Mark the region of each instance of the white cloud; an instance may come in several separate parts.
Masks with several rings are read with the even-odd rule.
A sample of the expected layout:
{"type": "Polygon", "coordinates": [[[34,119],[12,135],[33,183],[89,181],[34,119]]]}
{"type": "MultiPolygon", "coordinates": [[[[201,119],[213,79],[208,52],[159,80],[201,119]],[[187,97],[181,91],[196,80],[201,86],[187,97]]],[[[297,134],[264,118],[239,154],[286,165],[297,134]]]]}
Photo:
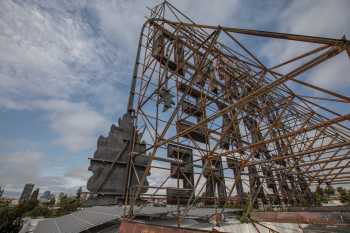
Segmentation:
{"type": "Polygon", "coordinates": [[[347,13],[350,6],[350,2],[346,0],[338,0],[337,2],[333,2],[325,0],[312,0],[310,1],[295,1],[287,8],[282,12],[282,19],[280,28],[291,33],[296,33],[310,35],[329,37],[334,37],[338,38],[342,37],[346,33],[350,33],[348,25],[350,21],[350,15],[347,13]]]}
{"type": "MultiPolygon", "coordinates": [[[[47,118],[48,127],[56,136],[54,144],[62,146],[72,152],[77,152],[84,149],[90,149],[95,147],[98,135],[107,132],[110,124],[104,115],[98,112],[90,105],[86,102],[72,102],[67,100],[51,99],[46,100],[36,100],[32,101],[18,100],[13,102],[6,100],[0,101],[0,107],[4,107],[18,110],[41,111],[44,119],[47,118]]],[[[43,124],[43,128],[45,128],[46,124],[43,124]]]]}
{"type": "MultiPolygon", "coordinates": [[[[149,16],[149,12],[146,7],[152,7],[161,2],[156,0],[146,1],[130,1],[116,0],[114,1],[105,1],[99,2],[94,5],[97,14],[100,20],[100,26],[106,35],[110,40],[114,40],[121,49],[125,49],[130,52],[136,51],[137,42],[139,38],[140,29],[145,21],[145,16],[149,16]]],[[[173,1],[173,4],[180,10],[186,14],[190,14],[190,17],[194,20],[201,23],[217,25],[226,23],[231,21],[238,9],[238,1],[226,0],[218,2],[214,2],[210,0],[191,1],[183,0],[178,1],[173,1]]]]}
{"type": "Polygon", "coordinates": [[[144,20],[145,7],[144,2],[130,1],[122,1],[118,0],[116,1],[107,1],[99,2],[94,5],[95,9],[100,21],[100,27],[109,40],[114,42],[117,46],[125,52],[127,52],[131,55],[136,49],[138,39],[138,35],[140,31],[142,24],[144,20]]]}
{"type": "Polygon", "coordinates": [[[75,103],[62,100],[47,101],[36,101],[31,103],[33,107],[45,110],[49,112],[50,127],[54,132],[58,134],[58,139],[56,143],[64,146],[72,151],[78,151],[85,148],[91,148],[91,145],[95,145],[97,132],[102,132],[108,128],[108,122],[102,115],[90,108],[89,105],[83,102],[75,103]]]}
{"type": "MultiPolygon", "coordinates": [[[[347,12],[350,7],[350,2],[345,0],[336,1],[336,2],[322,0],[320,1],[315,1],[292,1],[275,19],[279,22],[276,31],[297,34],[302,34],[316,36],[336,38],[340,39],[344,34],[350,36],[350,14],[347,12]]],[[[346,92],[350,86],[350,79],[348,78],[350,70],[349,60],[344,51],[344,53],[321,64],[305,74],[302,79],[315,85],[338,92],[346,92]]],[[[316,47],[321,46],[309,43],[279,40],[271,40],[263,46],[259,52],[261,56],[266,57],[270,66],[273,66],[306,52],[316,47]]],[[[280,71],[286,72],[294,68],[302,63],[297,62],[293,65],[289,65],[280,71]]],[[[318,91],[316,95],[321,95],[318,91]]],[[[306,93],[312,95],[316,93],[306,93]]]]}
{"type": "MultiPolygon", "coordinates": [[[[350,28],[348,27],[350,20],[350,15],[347,13],[350,6],[350,2],[345,0],[345,1],[340,0],[335,3],[330,1],[320,0],[322,1],[294,1],[279,14],[275,20],[279,22],[276,31],[295,34],[300,34],[316,36],[336,38],[340,39],[345,34],[350,34],[350,28]]],[[[279,41],[280,40],[273,40],[262,47],[262,53],[271,61],[283,61],[296,55],[299,54],[309,48],[313,47],[311,44],[307,43],[279,41]]]]}
{"type": "Polygon", "coordinates": [[[43,95],[46,96],[66,96],[70,95],[73,88],[84,82],[83,78],[75,75],[79,70],[73,68],[77,63],[81,68],[91,63],[94,57],[94,45],[85,37],[77,19],[67,14],[58,18],[41,9],[38,5],[26,4],[27,3],[20,4],[10,1],[6,1],[1,3],[1,12],[0,29],[3,33],[0,36],[0,48],[1,54],[0,59],[1,63],[0,70],[0,89],[10,94],[14,94],[23,96],[23,91],[29,96],[43,95]]]}
{"type": "Polygon", "coordinates": [[[77,167],[77,168],[67,171],[65,174],[66,177],[70,177],[76,179],[86,181],[91,176],[91,172],[85,167],[77,167]]]}
{"type": "Polygon", "coordinates": [[[126,57],[119,48],[124,46],[117,41],[109,39],[99,27],[99,18],[92,15],[94,9],[92,4],[88,4],[84,1],[78,1],[74,3],[67,1],[61,2],[49,1],[51,2],[38,1],[22,2],[6,1],[0,3],[0,102],[4,107],[16,108],[22,99],[40,100],[50,98],[67,99],[71,100],[77,97],[96,100],[92,104],[100,104],[105,110],[105,102],[114,97],[113,92],[98,88],[103,85],[113,87],[115,91],[125,90],[125,85],[129,87],[129,81],[125,77],[131,72],[125,73],[125,70],[132,70],[126,63],[126,57]]]}
{"type": "MultiPolygon", "coordinates": [[[[21,151],[10,154],[0,154],[0,185],[5,185],[5,189],[7,193],[15,194],[18,196],[26,183],[31,183],[35,184],[35,188],[39,188],[41,192],[48,190],[56,192],[65,192],[73,195],[79,186],[85,187],[86,181],[89,175],[87,168],[79,167],[70,169],[63,176],[45,174],[45,169],[54,159],[44,153],[37,151],[21,151]]],[[[57,164],[53,165],[57,167],[57,164]]],[[[50,168],[54,170],[54,167],[50,168]]]]}
{"type": "Polygon", "coordinates": [[[308,78],[308,81],[313,84],[330,90],[335,90],[343,94],[347,95],[347,91],[350,87],[350,60],[345,52],[332,59],[327,61],[323,64],[321,69],[317,69],[310,74],[310,78],[308,78]]]}
{"type": "Polygon", "coordinates": [[[109,124],[105,117],[93,109],[90,105],[85,102],[72,102],[65,100],[55,100],[47,100],[25,101],[19,103],[19,105],[16,105],[19,110],[22,105],[29,110],[36,111],[40,110],[45,112],[48,119],[48,127],[57,135],[57,139],[53,142],[56,144],[61,145],[65,148],[73,152],[79,151],[83,149],[92,148],[96,145],[96,137],[103,132],[106,132],[109,127],[109,124]]]}
{"type": "Polygon", "coordinates": [[[40,166],[39,161],[45,156],[39,152],[26,151],[21,152],[17,152],[12,154],[6,155],[0,155],[0,177],[1,179],[0,184],[15,184],[22,185],[33,181],[33,179],[37,179],[39,175],[40,166]]]}
{"type": "Polygon", "coordinates": [[[234,22],[239,21],[234,17],[238,15],[239,7],[240,2],[236,0],[210,1],[212,0],[190,1],[182,0],[180,1],[173,1],[173,5],[181,11],[190,16],[195,22],[203,24],[216,25],[220,25],[225,26],[230,25],[234,22]]]}

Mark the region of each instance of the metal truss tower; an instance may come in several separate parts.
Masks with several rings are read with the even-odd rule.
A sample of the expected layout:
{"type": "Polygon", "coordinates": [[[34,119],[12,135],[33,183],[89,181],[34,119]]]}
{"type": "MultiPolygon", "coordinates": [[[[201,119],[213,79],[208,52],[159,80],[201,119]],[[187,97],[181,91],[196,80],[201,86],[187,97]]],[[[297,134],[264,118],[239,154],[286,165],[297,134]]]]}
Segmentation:
{"type": "MultiPolygon", "coordinates": [[[[350,148],[349,109],[350,98],[314,85],[307,76],[314,73],[308,71],[318,69],[327,61],[343,53],[350,58],[350,42],[345,39],[335,39],[197,24],[169,3],[165,1],[152,9],[149,17],[142,27],[133,74],[127,114],[132,120],[133,128],[129,150],[124,196],[125,204],[133,206],[143,199],[163,199],[169,204],[177,204],[179,223],[191,209],[206,206],[216,207],[219,213],[234,202],[247,205],[248,210],[259,208],[267,209],[315,205],[314,191],[319,186],[349,183],[350,148]],[[287,60],[270,65],[255,53],[256,43],[265,43],[270,40],[312,45],[310,50],[300,49],[300,54],[287,60]],[[147,182],[147,176],[158,173],[157,183],[147,182]],[[144,157],[143,173],[136,161],[144,157]],[[343,114],[332,110],[332,106],[342,109],[343,114]],[[141,138],[145,146],[140,150],[141,138]]],[[[134,208],[130,208],[130,216],[134,208]]]]}

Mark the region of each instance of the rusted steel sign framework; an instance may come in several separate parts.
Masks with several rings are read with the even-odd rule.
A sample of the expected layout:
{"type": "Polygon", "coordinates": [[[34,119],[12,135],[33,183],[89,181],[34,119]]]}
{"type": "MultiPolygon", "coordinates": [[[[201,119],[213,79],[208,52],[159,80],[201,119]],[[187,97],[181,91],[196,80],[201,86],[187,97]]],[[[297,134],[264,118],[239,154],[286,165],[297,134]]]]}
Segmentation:
{"type": "Polygon", "coordinates": [[[248,203],[250,208],[278,206],[305,206],[314,204],[313,190],[320,185],[340,184],[349,182],[350,146],[349,114],[350,98],[307,82],[307,71],[320,68],[327,60],[332,59],[342,53],[350,57],[350,42],[345,39],[335,39],[196,24],[170,4],[165,2],[151,9],[151,15],[142,27],[133,76],[128,108],[135,127],[131,143],[127,178],[136,177],[139,185],[130,185],[136,182],[126,182],[125,190],[126,204],[133,206],[141,198],[164,198],[168,204],[177,204],[179,221],[193,208],[200,206],[215,206],[221,211],[234,200],[248,203]],[[303,42],[313,47],[288,60],[267,66],[250,47],[256,47],[251,39],[262,40],[264,44],[268,40],[290,41],[299,44],[303,42]],[[139,156],[148,157],[144,173],[140,176],[133,161],[139,156]],[[144,182],[153,170],[162,174],[157,184],[144,182]],[[146,143],[145,151],[135,150],[141,139],[146,143]],[[345,114],[336,113],[329,105],[342,109],[345,114]]]}

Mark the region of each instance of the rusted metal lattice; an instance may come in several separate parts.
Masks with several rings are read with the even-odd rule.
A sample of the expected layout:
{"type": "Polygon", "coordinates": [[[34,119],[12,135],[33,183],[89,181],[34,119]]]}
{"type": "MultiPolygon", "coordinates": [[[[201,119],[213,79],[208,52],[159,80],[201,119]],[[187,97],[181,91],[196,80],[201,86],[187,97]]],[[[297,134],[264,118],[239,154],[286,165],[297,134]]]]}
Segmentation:
{"type": "MultiPolygon", "coordinates": [[[[350,42],[345,39],[335,39],[196,24],[170,4],[165,2],[151,9],[151,14],[142,27],[132,81],[128,109],[134,128],[129,150],[128,175],[125,184],[125,204],[133,206],[141,200],[163,200],[168,204],[178,205],[178,223],[192,209],[201,206],[215,207],[219,213],[229,206],[245,206],[249,210],[260,208],[267,209],[315,205],[314,189],[320,186],[348,183],[349,179],[350,150],[349,110],[350,98],[314,85],[305,79],[309,71],[323,66],[324,62],[342,53],[350,55],[350,42]],[[309,44],[311,48],[288,60],[271,65],[256,55],[253,39],[262,40],[277,40],[309,44]],[[145,156],[147,163],[141,177],[135,161],[145,156]],[[144,182],[151,175],[158,174],[157,182],[144,182]],[[139,148],[140,139],[146,145],[143,152],[139,148]],[[343,110],[345,114],[334,111],[330,105],[343,110]]],[[[133,215],[132,207],[129,215],[133,215]]]]}

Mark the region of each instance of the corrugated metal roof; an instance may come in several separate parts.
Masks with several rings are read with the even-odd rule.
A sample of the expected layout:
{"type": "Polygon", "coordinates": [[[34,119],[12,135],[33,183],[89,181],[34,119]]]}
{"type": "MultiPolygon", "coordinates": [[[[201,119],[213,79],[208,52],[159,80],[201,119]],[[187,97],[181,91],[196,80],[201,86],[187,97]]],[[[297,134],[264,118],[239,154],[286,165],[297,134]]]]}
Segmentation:
{"type": "MultiPolygon", "coordinates": [[[[221,213],[221,208],[217,209],[213,208],[193,208],[188,211],[186,215],[188,216],[201,217],[208,217],[217,213],[221,213]]],[[[240,209],[236,209],[226,208],[223,213],[226,214],[230,214],[234,212],[238,212],[242,210],[240,209]]]]}
{"type": "Polygon", "coordinates": [[[34,233],[78,233],[91,228],[111,221],[120,218],[123,214],[123,207],[119,206],[98,206],[96,207],[88,208],[78,211],[72,213],[68,215],[62,216],[60,217],[47,219],[40,222],[34,231],[34,233]]]}
{"type": "Polygon", "coordinates": [[[161,215],[166,214],[171,212],[175,212],[177,210],[176,206],[169,206],[159,207],[149,206],[145,206],[143,207],[139,207],[135,208],[134,213],[136,215],[149,215],[147,216],[156,215],[161,215]]]}
{"type": "MultiPolygon", "coordinates": [[[[60,217],[47,219],[40,221],[34,231],[34,233],[78,233],[92,228],[122,217],[125,209],[121,206],[97,206],[95,207],[88,208],[60,217]]],[[[136,207],[134,211],[135,215],[152,216],[168,214],[177,212],[176,206],[157,207],[149,206],[142,207],[136,207]]],[[[215,213],[215,208],[198,208],[196,209],[191,209],[187,214],[187,216],[198,217],[208,217],[215,213]]],[[[225,212],[232,211],[232,209],[226,209],[225,212]]]]}

